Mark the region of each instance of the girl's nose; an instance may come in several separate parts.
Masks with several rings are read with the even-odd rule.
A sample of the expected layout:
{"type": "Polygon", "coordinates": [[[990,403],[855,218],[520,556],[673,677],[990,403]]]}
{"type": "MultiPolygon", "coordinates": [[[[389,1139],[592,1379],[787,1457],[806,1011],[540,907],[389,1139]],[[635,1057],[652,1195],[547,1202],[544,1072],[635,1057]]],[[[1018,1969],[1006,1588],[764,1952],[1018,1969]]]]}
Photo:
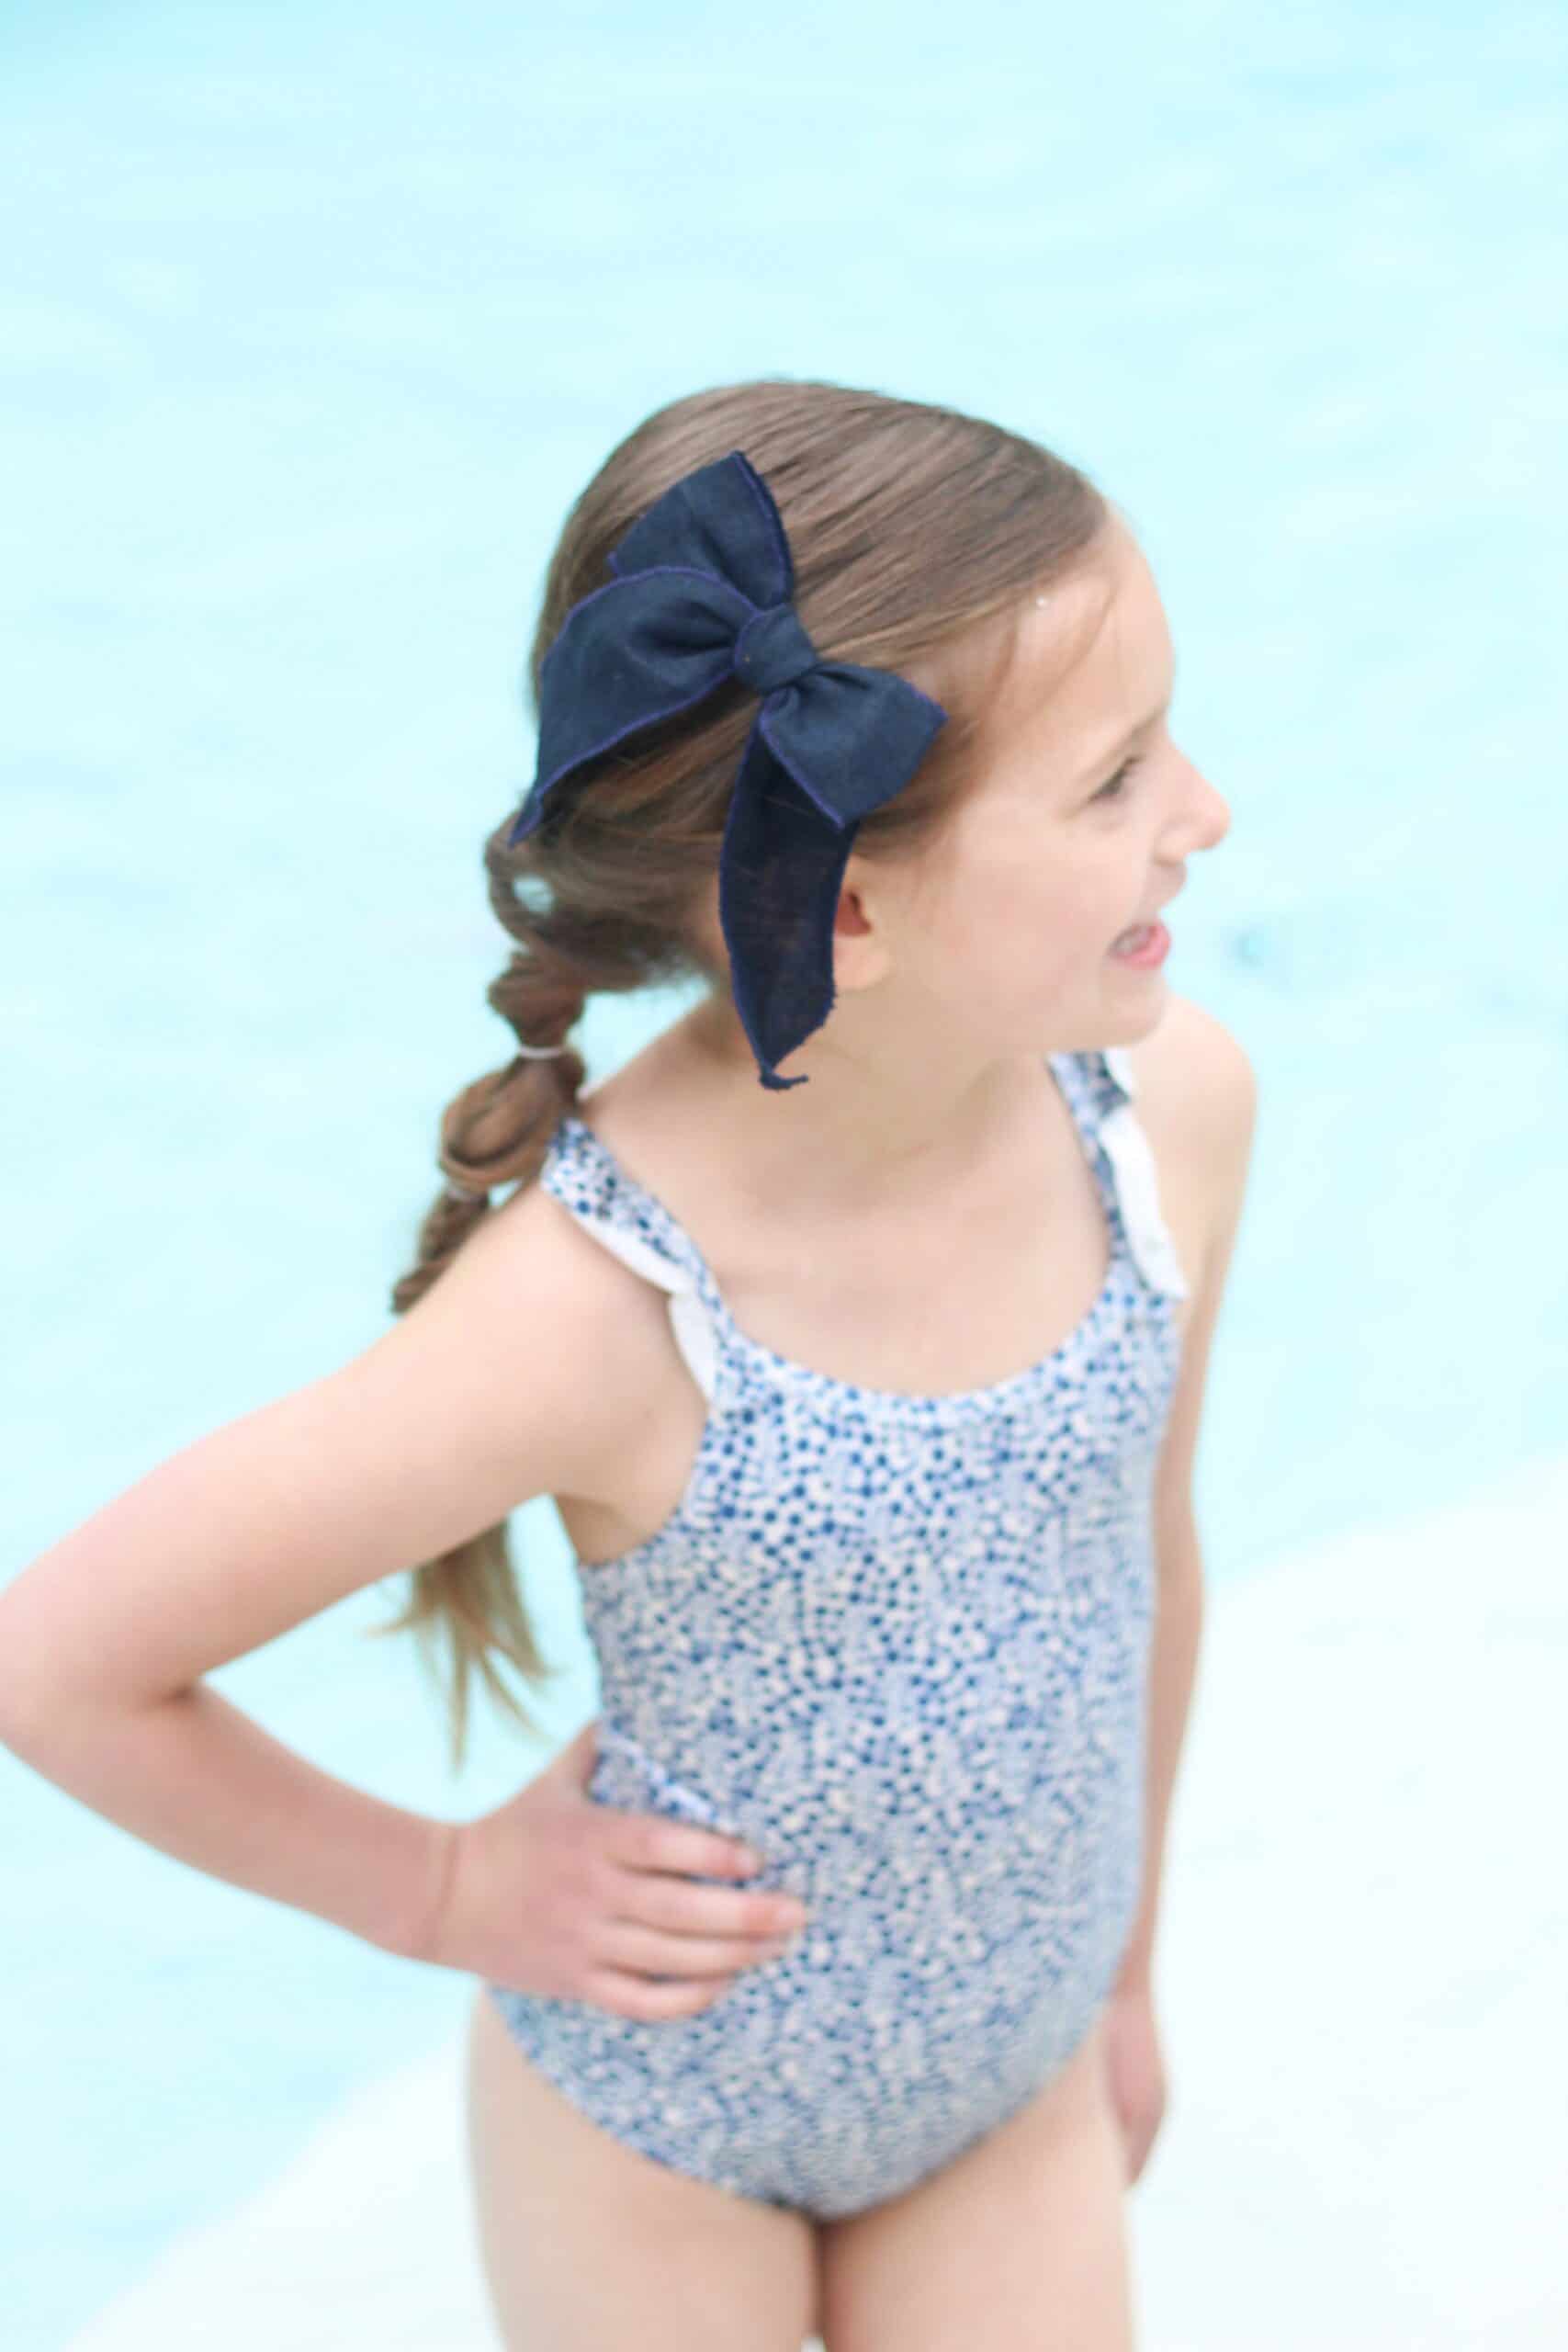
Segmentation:
{"type": "Polygon", "coordinates": [[[1230,828],[1231,813],[1227,801],[1194,765],[1190,770],[1192,797],[1184,814],[1191,845],[1201,850],[1213,847],[1225,837],[1230,828]]]}
{"type": "Polygon", "coordinates": [[[1214,786],[1210,786],[1205,788],[1212,813],[1204,842],[1204,847],[1213,847],[1224,839],[1230,830],[1231,815],[1229,804],[1214,786]]]}

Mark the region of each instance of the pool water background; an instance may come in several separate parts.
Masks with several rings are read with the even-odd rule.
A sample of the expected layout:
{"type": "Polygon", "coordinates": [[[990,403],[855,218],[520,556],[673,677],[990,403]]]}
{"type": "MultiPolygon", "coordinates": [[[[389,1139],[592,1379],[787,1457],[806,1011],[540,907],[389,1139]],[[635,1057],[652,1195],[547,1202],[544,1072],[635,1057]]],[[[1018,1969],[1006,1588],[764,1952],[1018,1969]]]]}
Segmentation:
{"type": "MultiPolygon", "coordinates": [[[[1160,579],[1180,659],[1174,728],[1232,804],[1231,837],[1191,866],[1167,975],[1243,1038],[1264,1088],[1254,1181],[1211,1383],[1198,1490],[1211,1580],[1239,1579],[1290,1546],[1476,1491],[1561,1445],[1568,1420],[1562,660],[1564,27],[1551,10],[1133,8],[1071,24],[982,0],[956,24],[876,0],[850,13],[802,6],[766,38],[709,7],[583,7],[567,27],[479,6],[416,9],[26,13],[3,37],[5,150],[25,233],[2,261],[10,504],[0,779],[9,1084],[6,1575],[175,1448],[371,1341],[431,1189],[439,1109],[510,1046],[482,998],[506,944],[485,908],[478,846],[531,773],[519,679],[544,561],[566,504],[616,436],[677,390],[756,373],[818,374],[987,411],[1084,462],[1133,517],[1160,579]]],[[[20,2352],[53,2346],[176,2232],[233,2202],[345,2091],[452,2025],[469,1990],[152,1854],[0,1754],[6,1878],[0,2249],[20,2352]]],[[[396,1801],[463,1815],[497,1802],[538,1759],[492,1724],[460,1783],[445,1775],[441,1718],[407,1645],[362,1640],[398,1595],[361,1595],[213,1680],[313,1758],[396,1801]]],[[[563,1680],[549,1713],[564,1732],[592,1701],[562,1542],[547,1504],[514,1525],[563,1680]]],[[[597,1076],[676,1009],[596,1002],[584,1027],[597,1076]]]]}

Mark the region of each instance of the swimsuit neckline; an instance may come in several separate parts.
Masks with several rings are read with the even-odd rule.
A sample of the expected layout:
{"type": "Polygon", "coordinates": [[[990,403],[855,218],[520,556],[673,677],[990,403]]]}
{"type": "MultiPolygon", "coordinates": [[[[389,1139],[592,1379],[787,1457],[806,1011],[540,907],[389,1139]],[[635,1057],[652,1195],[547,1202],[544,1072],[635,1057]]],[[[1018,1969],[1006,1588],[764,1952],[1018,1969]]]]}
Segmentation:
{"type": "MultiPolygon", "coordinates": [[[[976,1387],[945,1392],[912,1392],[878,1387],[836,1376],[785,1356],[747,1333],[734,1318],[706,1261],[685,1228],[657,1195],[629,1173],[598,1132],[571,1112],[563,1114],[557,1133],[568,1130],[595,1156],[623,1193],[654,1219],[686,1264],[705,1303],[721,1320],[729,1345],[775,1379],[827,1401],[858,1400],[878,1411],[917,1419],[940,1420],[1001,1406],[1052,1378],[1091,1349],[1121,1293],[1126,1244],[1118,1205],[1095,1158],[1091,1162],[1110,1255],[1100,1289],[1084,1315],[1055,1348],[1017,1373],[976,1387]]],[[[1097,1138],[1071,1088],[1064,1083],[1056,1064],[1071,1057],[1048,1054],[1043,1057],[1086,1146],[1097,1146],[1097,1138]]]]}

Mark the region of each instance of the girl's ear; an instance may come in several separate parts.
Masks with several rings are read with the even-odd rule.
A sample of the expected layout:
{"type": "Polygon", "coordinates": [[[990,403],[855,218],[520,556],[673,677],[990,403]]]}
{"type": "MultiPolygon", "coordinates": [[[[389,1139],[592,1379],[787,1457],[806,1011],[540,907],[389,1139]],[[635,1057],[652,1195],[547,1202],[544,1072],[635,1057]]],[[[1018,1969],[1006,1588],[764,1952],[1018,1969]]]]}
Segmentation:
{"type": "Polygon", "coordinates": [[[840,894],[834,925],[836,938],[863,935],[871,931],[872,926],[864,911],[858,887],[846,883],[840,894]]]}
{"type": "Polygon", "coordinates": [[[891,936],[886,923],[876,921],[876,909],[886,902],[886,875],[869,880],[863,872],[857,879],[852,864],[841,887],[835,912],[832,949],[835,991],[845,992],[870,987],[884,978],[892,966],[891,936]]]}

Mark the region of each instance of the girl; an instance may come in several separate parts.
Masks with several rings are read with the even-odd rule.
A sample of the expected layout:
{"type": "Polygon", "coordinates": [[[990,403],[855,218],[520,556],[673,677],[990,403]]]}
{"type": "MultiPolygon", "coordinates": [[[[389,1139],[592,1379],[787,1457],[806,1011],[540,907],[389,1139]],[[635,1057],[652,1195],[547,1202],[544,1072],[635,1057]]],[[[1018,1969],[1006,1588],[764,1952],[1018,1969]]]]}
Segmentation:
{"type": "Polygon", "coordinates": [[[181,1452],[53,1547],[0,1599],[0,1724],[13,1747],[76,1795],[164,1850],[412,1958],[474,1975],[468,2110],[480,2245],[504,2343],[543,2352],[794,2352],[813,2330],[831,2352],[1111,2352],[1134,2341],[1123,2210],[1164,2106],[1150,1971],[1161,1847],[1198,1645],[1201,1568],[1190,1493],[1205,1364],[1240,1211],[1255,1107],[1249,1063],[1222,1025],[1165,988],[1163,909],[1229,812],[1171,738],[1172,647],[1155,582],[1125,522],[1078,470],[1033,443],[959,413],[825,384],[768,380],[677,400],[628,435],[577,500],[549,568],[533,663],[540,761],[527,800],[487,845],[492,904],[517,947],[490,1000],[518,1034],[516,1057],[458,1095],[442,1123],[445,1174],[389,1332],[355,1362],[181,1452]],[[507,1512],[552,1495],[579,1562],[602,1713],[508,1804],[457,1825],[423,1819],[349,1788],[275,1742],[201,1679],[355,1589],[417,1563],[404,1625],[451,1639],[457,1758],[469,1671],[544,1676],[505,1547],[507,1512]],[[684,975],[705,984],[690,1012],[591,1093],[567,1035],[592,993],[684,975]]]}

